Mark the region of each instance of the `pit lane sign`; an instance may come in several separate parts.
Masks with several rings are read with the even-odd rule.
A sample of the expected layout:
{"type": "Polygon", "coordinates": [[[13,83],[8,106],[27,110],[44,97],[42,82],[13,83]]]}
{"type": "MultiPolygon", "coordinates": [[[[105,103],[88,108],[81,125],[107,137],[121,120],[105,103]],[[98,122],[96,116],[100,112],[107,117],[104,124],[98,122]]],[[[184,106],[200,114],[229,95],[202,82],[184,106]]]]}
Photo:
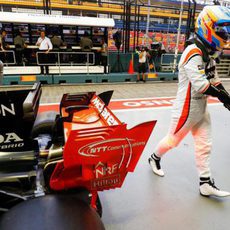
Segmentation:
{"type": "MultiPolygon", "coordinates": [[[[126,99],[112,100],[109,105],[109,109],[114,110],[112,111],[121,110],[125,110],[144,109],[152,109],[170,107],[173,105],[173,101],[175,100],[175,97],[158,97],[160,98],[156,98],[130,99],[126,99]]],[[[47,111],[50,110],[54,110],[59,111],[59,109],[58,104],[48,104],[44,105],[40,105],[39,112],[47,111]]],[[[208,99],[208,103],[211,104],[218,104],[219,100],[218,99],[213,97],[209,97],[208,99]]]]}

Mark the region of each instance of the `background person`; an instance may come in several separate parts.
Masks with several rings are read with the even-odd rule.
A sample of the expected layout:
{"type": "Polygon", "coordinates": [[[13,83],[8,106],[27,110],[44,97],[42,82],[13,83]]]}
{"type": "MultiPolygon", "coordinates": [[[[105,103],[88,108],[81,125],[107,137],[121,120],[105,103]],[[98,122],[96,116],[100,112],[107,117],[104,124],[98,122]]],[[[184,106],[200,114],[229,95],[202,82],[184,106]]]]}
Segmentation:
{"type": "Polygon", "coordinates": [[[1,31],[0,40],[0,50],[4,52],[2,52],[0,53],[0,57],[3,63],[7,62],[8,58],[8,56],[6,52],[5,52],[9,47],[9,46],[6,42],[6,38],[7,32],[4,30],[1,31]]]}
{"type": "Polygon", "coordinates": [[[101,63],[104,67],[104,74],[108,73],[107,72],[107,65],[108,51],[108,47],[107,43],[106,43],[104,38],[102,38],[101,43],[101,47],[100,51],[101,57],[100,55],[101,59],[101,63]]]}
{"type": "MultiPolygon", "coordinates": [[[[39,53],[38,57],[39,63],[41,63],[40,67],[41,69],[41,74],[44,74],[44,65],[41,65],[49,62],[48,55],[48,54],[53,48],[53,46],[49,38],[45,36],[45,31],[41,31],[40,36],[37,41],[36,44],[39,48],[39,52],[40,51],[43,53],[39,53]]],[[[49,70],[48,65],[45,65],[46,74],[49,74],[49,70]]]]}
{"type": "Polygon", "coordinates": [[[3,70],[4,66],[2,61],[0,59],[0,85],[3,85],[3,70]]]}
{"type": "MultiPolygon", "coordinates": [[[[51,39],[51,42],[53,46],[53,52],[58,52],[60,51],[60,47],[65,45],[63,41],[60,36],[59,36],[57,31],[54,31],[54,33],[51,39]]],[[[52,58],[55,64],[55,62],[58,63],[58,59],[61,63],[64,60],[65,54],[59,53],[60,57],[59,55],[59,60],[58,58],[58,54],[56,53],[50,56],[53,56],[49,58],[52,58]]]]}
{"type": "Polygon", "coordinates": [[[54,51],[56,49],[58,49],[59,50],[61,46],[64,46],[64,43],[60,36],[59,36],[57,32],[54,32],[54,34],[52,38],[51,37],[51,42],[53,46],[54,51]]]}
{"type": "MultiPolygon", "coordinates": [[[[89,35],[87,31],[85,31],[84,36],[81,38],[80,43],[80,47],[82,52],[91,52],[93,46],[93,42],[92,41],[89,37],[89,35]]],[[[87,55],[85,55],[83,54],[80,59],[81,62],[86,63],[87,61],[87,55]]],[[[91,62],[91,60],[88,61],[91,62]]]]}
{"type": "Polygon", "coordinates": [[[16,32],[16,37],[14,39],[15,51],[16,61],[18,65],[22,64],[23,59],[25,55],[25,49],[27,46],[23,37],[22,36],[21,32],[19,31],[16,32]]]}
{"type": "Polygon", "coordinates": [[[190,131],[194,139],[195,149],[195,159],[200,181],[200,194],[204,196],[215,196],[219,197],[230,196],[229,192],[219,190],[211,179],[210,162],[210,156],[212,143],[211,132],[211,125],[210,116],[207,107],[207,94],[218,98],[229,111],[230,109],[230,97],[224,88],[219,79],[217,74],[214,57],[222,50],[228,39],[228,33],[226,29],[223,25],[230,26],[230,9],[219,6],[206,6],[199,15],[197,21],[195,38],[190,43],[184,51],[178,66],[179,70],[179,79],[177,95],[173,107],[170,127],[168,133],[158,144],[154,152],[149,159],[150,164],[154,173],[160,176],[164,176],[164,172],[161,168],[160,162],[161,158],[170,150],[178,145],[190,131]],[[206,36],[208,30],[210,37],[206,36]]]}
{"type": "Polygon", "coordinates": [[[147,51],[145,47],[143,47],[138,51],[137,51],[139,59],[138,57],[138,69],[137,82],[140,82],[138,81],[143,80],[141,81],[146,82],[145,77],[147,69],[147,59],[148,55],[147,51]],[[142,74],[142,79],[141,79],[140,79],[140,74],[142,74]]]}
{"type": "Polygon", "coordinates": [[[93,42],[92,41],[89,37],[88,31],[87,33],[85,30],[84,36],[81,38],[80,43],[80,47],[83,52],[90,52],[93,46],[93,42]]]}
{"type": "Polygon", "coordinates": [[[0,47],[2,51],[6,51],[4,50],[8,49],[8,44],[7,44],[5,39],[6,39],[7,32],[4,30],[1,31],[0,40],[0,47]]]}

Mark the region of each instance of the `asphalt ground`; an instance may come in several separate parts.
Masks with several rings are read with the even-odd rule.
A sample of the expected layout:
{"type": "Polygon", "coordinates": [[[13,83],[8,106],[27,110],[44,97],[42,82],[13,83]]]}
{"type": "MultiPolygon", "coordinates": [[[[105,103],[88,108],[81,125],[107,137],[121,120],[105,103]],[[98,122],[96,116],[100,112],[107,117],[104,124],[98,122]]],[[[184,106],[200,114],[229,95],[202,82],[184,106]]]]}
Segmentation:
{"type": "MultiPolygon", "coordinates": [[[[144,82],[134,83],[113,83],[107,84],[109,83],[95,84],[90,83],[88,84],[81,84],[69,85],[65,84],[57,85],[42,85],[42,91],[41,103],[59,103],[64,93],[70,93],[87,92],[91,91],[99,93],[109,90],[114,90],[114,93],[112,99],[120,99],[141,98],[164,97],[171,96],[175,96],[177,89],[177,81],[164,81],[162,82],[150,82],[142,83],[144,82]]],[[[0,91],[5,91],[9,89],[29,88],[31,86],[22,86],[16,85],[18,86],[4,86],[0,87],[0,91]]],[[[223,79],[223,83],[226,89],[230,92],[230,79],[223,79]]]]}
{"type": "MultiPolygon", "coordinates": [[[[103,208],[103,215],[102,219],[107,230],[131,230],[150,229],[166,230],[170,229],[203,230],[211,229],[216,230],[228,230],[230,225],[229,212],[230,214],[230,198],[219,199],[202,197],[199,193],[199,180],[195,165],[193,139],[189,134],[178,147],[166,154],[162,161],[162,166],[166,174],[164,178],[159,178],[153,174],[148,164],[148,157],[152,153],[155,146],[166,133],[169,125],[171,112],[171,107],[162,107],[158,108],[125,110],[114,111],[120,120],[127,123],[129,128],[146,121],[153,120],[157,120],[157,124],[139,161],[134,173],[128,175],[122,187],[123,188],[100,192],[100,196],[103,208]]],[[[108,90],[114,90],[113,99],[149,98],[162,97],[175,97],[177,89],[177,82],[150,82],[144,83],[101,84],[65,85],[55,85],[49,86],[45,85],[42,87],[43,93],[41,99],[41,103],[58,103],[64,93],[72,93],[92,91],[99,93],[108,90]]],[[[218,187],[225,190],[230,191],[229,169],[230,161],[229,153],[230,145],[229,139],[230,133],[230,112],[220,104],[208,105],[211,116],[212,126],[213,146],[211,160],[212,177],[214,178],[218,187]]],[[[226,89],[230,92],[230,80],[224,80],[223,83],[226,89]]],[[[1,90],[6,90],[10,87],[2,87],[1,90]]],[[[21,87],[12,86],[11,89],[16,89],[21,87]]]]}

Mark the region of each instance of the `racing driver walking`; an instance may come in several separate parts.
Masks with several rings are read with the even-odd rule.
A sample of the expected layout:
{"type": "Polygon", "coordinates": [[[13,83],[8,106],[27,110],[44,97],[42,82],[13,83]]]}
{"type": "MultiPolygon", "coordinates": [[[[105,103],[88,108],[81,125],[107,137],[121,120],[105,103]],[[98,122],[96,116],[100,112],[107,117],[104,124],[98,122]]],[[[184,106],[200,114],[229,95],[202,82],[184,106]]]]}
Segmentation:
{"type": "Polygon", "coordinates": [[[159,176],[165,176],[161,167],[160,162],[162,156],[171,149],[177,146],[186,135],[191,131],[194,140],[195,148],[195,160],[200,179],[200,194],[204,196],[215,196],[219,197],[230,196],[229,192],[223,191],[218,189],[211,178],[210,166],[209,166],[211,147],[212,146],[210,117],[207,107],[207,96],[210,95],[219,99],[228,110],[230,110],[230,96],[221,83],[217,73],[215,60],[229,40],[230,18],[230,9],[226,7],[214,5],[216,6],[205,6],[197,18],[196,27],[196,32],[194,37],[184,51],[180,60],[178,68],[179,72],[178,77],[179,79],[177,95],[173,106],[171,124],[168,133],[158,144],[153,154],[149,157],[149,162],[152,168],[153,172],[159,176]]]}

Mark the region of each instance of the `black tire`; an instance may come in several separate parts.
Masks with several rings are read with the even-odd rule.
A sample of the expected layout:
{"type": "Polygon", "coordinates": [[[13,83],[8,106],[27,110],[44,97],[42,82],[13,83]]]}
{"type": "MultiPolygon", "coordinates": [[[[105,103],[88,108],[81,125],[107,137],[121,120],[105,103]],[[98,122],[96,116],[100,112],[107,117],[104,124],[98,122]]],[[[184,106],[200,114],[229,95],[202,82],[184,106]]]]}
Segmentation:
{"type": "Polygon", "coordinates": [[[101,202],[99,197],[98,195],[96,203],[97,211],[98,214],[101,218],[103,213],[102,211],[102,207],[101,202]]]}
{"type": "Polygon", "coordinates": [[[27,229],[40,230],[51,230],[49,229],[61,230],[65,229],[72,230],[106,230],[99,216],[94,209],[91,208],[87,203],[73,195],[67,194],[59,195],[48,195],[43,197],[37,198],[23,202],[18,205],[14,207],[8,212],[4,214],[0,221],[0,230],[23,230],[27,229]]]}
{"type": "Polygon", "coordinates": [[[53,130],[55,123],[56,117],[58,114],[57,112],[53,111],[47,111],[49,112],[45,112],[39,113],[36,119],[33,127],[31,135],[33,139],[34,138],[35,138],[42,134],[47,134],[51,136],[52,136],[53,132],[53,130]]]}

